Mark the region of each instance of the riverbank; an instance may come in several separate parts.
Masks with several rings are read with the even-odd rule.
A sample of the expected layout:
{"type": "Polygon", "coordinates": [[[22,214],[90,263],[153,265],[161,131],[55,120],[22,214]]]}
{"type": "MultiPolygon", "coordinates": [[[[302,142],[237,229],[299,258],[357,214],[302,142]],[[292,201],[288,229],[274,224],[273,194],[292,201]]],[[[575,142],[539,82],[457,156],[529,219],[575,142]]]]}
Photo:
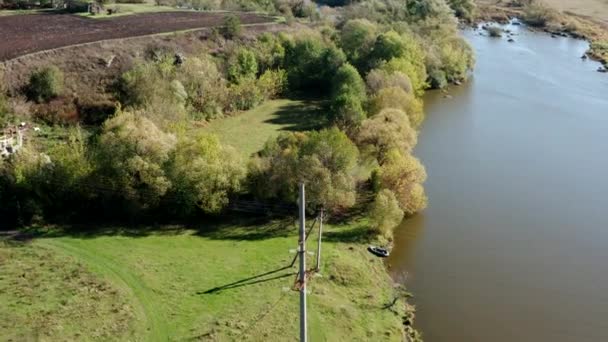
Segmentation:
{"type": "MultiPolygon", "coordinates": [[[[570,11],[561,12],[557,3],[553,2],[535,3],[531,5],[522,5],[522,1],[512,1],[504,3],[500,1],[490,0],[477,0],[478,8],[476,22],[496,21],[503,24],[515,17],[519,18],[533,28],[545,31],[551,34],[585,39],[590,42],[590,47],[586,55],[591,58],[601,62],[604,66],[608,66],[608,22],[601,17],[584,15],[570,11]]],[[[579,6],[585,6],[584,2],[579,2],[579,6]]],[[[604,6],[608,13],[608,5],[604,6]]],[[[599,11],[600,15],[604,11],[599,11]]]]}

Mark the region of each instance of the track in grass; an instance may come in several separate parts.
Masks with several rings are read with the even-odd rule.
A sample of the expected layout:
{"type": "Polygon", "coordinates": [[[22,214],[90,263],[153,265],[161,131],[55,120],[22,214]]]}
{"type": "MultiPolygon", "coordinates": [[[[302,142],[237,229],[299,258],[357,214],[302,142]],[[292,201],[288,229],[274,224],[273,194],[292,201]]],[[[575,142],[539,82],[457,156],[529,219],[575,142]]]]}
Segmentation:
{"type": "Polygon", "coordinates": [[[60,250],[76,257],[84,261],[98,271],[112,279],[115,285],[122,285],[126,290],[131,291],[136,299],[145,318],[145,326],[147,334],[146,340],[151,341],[165,341],[169,339],[166,324],[166,320],[156,307],[151,290],[137,277],[112,261],[99,254],[93,253],[77,246],[60,240],[46,240],[45,244],[60,250]]]}
{"type": "MultiPolygon", "coordinates": [[[[119,17],[112,19],[96,20],[65,14],[49,14],[19,15],[0,17],[0,62],[30,53],[103,40],[133,37],[192,29],[221,26],[227,13],[215,12],[160,12],[119,17]]],[[[273,17],[252,13],[233,13],[238,16],[242,24],[251,24],[270,23],[274,21],[273,17]]]]}

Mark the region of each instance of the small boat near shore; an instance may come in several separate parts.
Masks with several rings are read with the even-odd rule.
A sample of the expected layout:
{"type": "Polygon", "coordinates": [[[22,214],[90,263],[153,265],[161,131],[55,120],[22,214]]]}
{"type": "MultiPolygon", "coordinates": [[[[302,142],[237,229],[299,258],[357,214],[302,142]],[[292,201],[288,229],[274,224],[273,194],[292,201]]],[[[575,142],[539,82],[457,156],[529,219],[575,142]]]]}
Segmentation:
{"type": "Polygon", "coordinates": [[[388,257],[390,254],[390,252],[385,248],[375,246],[371,246],[371,245],[367,248],[369,252],[379,257],[388,257]]]}

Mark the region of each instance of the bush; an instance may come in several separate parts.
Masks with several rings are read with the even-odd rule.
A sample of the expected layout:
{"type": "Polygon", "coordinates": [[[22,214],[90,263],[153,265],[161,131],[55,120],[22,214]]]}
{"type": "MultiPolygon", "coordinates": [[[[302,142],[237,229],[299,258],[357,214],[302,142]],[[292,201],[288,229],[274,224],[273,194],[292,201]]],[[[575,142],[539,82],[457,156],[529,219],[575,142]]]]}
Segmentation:
{"type": "Polygon", "coordinates": [[[101,185],[100,187],[113,189],[114,193],[104,194],[111,204],[116,199],[121,201],[115,204],[119,206],[121,202],[127,205],[126,209],[137,212],[142,209],[154,208],[171,187],[171,182],[166,173],[164,167],[175,147],[176,143],[176,137],[161,130],[141,112],[119,112],[116,116],[104,123],[95,150],[96,154],[95,158],[97,169],[94,177],[101,185]]]}
{"type": "Polygon", "coordinates": [[[448,0],[448,4],[454,11],[456,16],[471,23],[474,19],[476,14],[476,6],[473,0],[448,0]]]}
{"type": "Polygon", "coordinates": [[[264,92],[259,88],[257,80],[254,78],[242,78],[239,83],[231,85],[228,89],[228,108],[230,111],[243,110],[248,110],[260,104],[264,99],[264,92]]]}
{"type": "Polygon", "coordinates": [[[403,153],[410,153],[417,143],[417,133],[411,126],[408,116],[402,111],[398,109],[385,109],[377,115],[364,121],[360,130],[358,137],[358,142],[363,145],[370,145],[376,152],[377,159],[382,163],[386,157],[387,153],[393,149],[397,149],[403,153]]]}
{"type": "Polygon", "coordinates": [[[288,40],[284,41],[286,53],[285,54],[285,66],[288,76],[289,86],[295,90],[313,90],[318,91],[329,90],[333,77],[339,68],[345,61],[345,57],[343,52],[331,43],[325,42],[318,36],[311,35],[297,38],[294,43],[288,40]]]}
{"type": "Polygon", "coordinates": [[[58,96],[63,92],[64,80],[63,73],[55,66],[49,66],[51,67],[46,67],[33,73],[30,77],[28,88],[28,96],[30,99],[39,103],[48,101],[58,96]]]}
{"type": "Polygon", "coordinates": [[[221,34],[227,39],[234,39],[240,36],[242,32],[242,28],[240,19],[234,13],[229,15],[225,16],[223,25],[221,29],[221,34]]]}
{"type": "Polygon", "coordinates": [[[426,68],[424,64],[413,64],[410,60],[403,58],[393,58],[388,62],[381,65],[380,68],[389,74],[393,74],[397,72],[407,75],[411,82],[413,90],[413,94],[417,96],[422,96],[428,85],[426,82],[427,76],[426,68]]]}
{"type": "Polygon", "coordinates": [[[365,67],[377,36],[377,26],[373,23],[365,19],[354,19],[346,22],[341,30],[340,44],[346,55],[350,63],[356,66],[362,71],[365,67]]]}
{"type": "Polygon", "coordinates": [[[422,185],[426,178],[426,173],[424,167],[419,160],[409,154],[405,154],[399,150],[393,149],[387,153],[384,161],[381,165],[377,175],[382,188],[392,190],[395,194],[401,208],[405,214],[410,215],[415,213],[425,208],[427,204],[427,199],[422,185]]]}
{"type": "Polygon", "coordinates": [[[258,70],[258,66],[255,54],[249,49],[244,48],[238,48],[228,59],[228,65],[227,72],[228,78],[231,82],[235,83],[239,83],[241,79],[248,78],[255,78],[257,74],[258,70]]]}
{"type": "Polygon", "coordinates": [[[401,88],[391,87],[379,90],[370,100],[369,109],[370,114],[374,115],[379,113],[385,109],[392,108],[402,110],[409,118],[412,128],[418,128],[424,120],[423,101],[417,98],[413,94],[407,93],[401,88]]]}
{"type": "Polygon", "coordinates": [[[301,181],[306,183],[307,201],[310,208],[321,206],[331,211],[354,205],[356,192],[354,179],[352,175],[358,158],[358,150],[345,134],[336,128],[315,132],[305,133],[283,133],[278,138],[269,141],[259,155],[252,159],[249,165],[249,186],[251,191],[256,197],[265,198],[275,198],[294,203],[298,200],[298,185],[301,181]]]}
{"type": "Polygon", "coordinates": [[[370,218],[370,223],[376,232],[387,238],[392,238],[394,228],[403,220],[404,214],[403,210],[400,209],[399,204],[394,193],[387,189],[383,189],[377,194],[373,203],[369,214],[370,218]]]}
{"type": "Polygon", "coordinates": [[[373,69],[367,74],[366,79],[366,83],[370,94],[374,94],[384,88],[397,87],[403,90],[408,93],[413,93],[412,83],[408,76],[400,72],[388,73],[387,71],[380,69],[373,69]]]}
{"type": "Polygon", "coordinates": [[[269,99],[274,98],[280,95],[284,92],[287,87],[287,76],[285,70],[279,69],[277,70],[268,70],[263,73],[257,81],[257,85],[265,99],[269,99]]]}
{"type": "Polygon", "coordinates": [[[285,57],[285,49],[277,35],[266,32],[259,36],[251,49],[255,53],[259,71],[263,72],[269,69],[281,68],[285,57]]]}
{"type": "Polygon", "coordinates": [[[230,148],[222,147],[219,141],[215,136],[202,134],[195,138],[186,138],[179,142],[170,162],[170,176],[173,186],[170,194],[172,198],[171,205],[174,211],[184,215],[191,214],[197,207],[207,213],[216,213],[223,209],[228,203],[228,196],[232,193],[239,191],[241,185],[241,181],[245,174],[245,170],[235,151],[230,148]]]}
{"type": "Polygon", "coordinates": [[[339,68],[332,82],[332,100],[331,104],[332,120],[340,126],[346,129],[351,129],[357,127],[366,116],[363,110],[363,104],[366,100],[366,96],[365,85],[357,70],[351,65],[347,63],[339,68]]]}
{"type": "Polygon", "coordinates": [[[541,3],[535,1],[528,5],[524,9],[524,13],[522,18],[528,25],[538,27],[543,27],[553,21],[558,20],[558,15],[556,11],[541,3]]]}
{"type": "Polygon", "coordinates": [[[136,67],[122,75],[118,82],[119,98],[123,104],[134,109],[142,109],[141,114],[146,116],[158,124],[162,125],[175,123],[184,119],[186,114],[185,108],[188,101],[184,84],[174,82],[176,77],[175,68],[172,63],[166,61],[161,62],[149,62],[137,65],[136,67]]]}
{"type": "Polygon", "coordinates": [[[189,110],[194,119],[213,119],[222,116],[224,109],[228,109],[228,90],[226,82],[214,61],[208,56],[202,56],[199,58],[188,58],[180,69],[179,77],[188,95],[186,103],[189,110]]]}

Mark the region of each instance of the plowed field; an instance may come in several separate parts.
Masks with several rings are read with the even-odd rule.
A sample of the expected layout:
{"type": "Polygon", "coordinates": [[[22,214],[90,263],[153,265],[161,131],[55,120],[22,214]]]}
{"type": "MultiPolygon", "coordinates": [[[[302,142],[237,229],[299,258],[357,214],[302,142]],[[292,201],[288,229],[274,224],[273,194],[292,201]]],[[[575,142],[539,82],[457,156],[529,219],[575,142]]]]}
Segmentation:
{"type": "MultiPolygon", "coordinates": [[[[227,13],[191,12],[162,12],[118,17],[114,19],[94,20],[66,14],[51,14],[19,15],[0,17],[0,62],[34,52],[109,39],[124,38],[190,29],[221,26],[227,13]]],[[[240,18],[242,24],[251,24],[272,22],[274,18],[252,13],[240,13],[236,15],[240,18]]]]}

